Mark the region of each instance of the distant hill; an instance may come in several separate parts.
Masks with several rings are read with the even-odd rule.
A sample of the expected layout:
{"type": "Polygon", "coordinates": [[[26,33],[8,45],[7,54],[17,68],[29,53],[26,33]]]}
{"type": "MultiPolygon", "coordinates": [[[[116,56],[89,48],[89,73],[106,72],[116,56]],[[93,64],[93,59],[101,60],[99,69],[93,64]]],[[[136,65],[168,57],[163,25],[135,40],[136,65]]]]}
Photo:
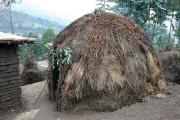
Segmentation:
{"type": "MultiPolygon", "coordinates": [[[[48,20],[48,19],[41,18],[39,17],[35,17],[28,14],[22,12],[12,11],[12,15],[13,19],[14,29],[15,33],[19,34],[23,34],[31,32],[31,31],[36,32],[41,35],[44,29],[45,29],[50,26],[54,27],[57,33],[62,30],[65,26],[66,25],[62,25],[57,22],[48,20]]],[[[0,20],[0,31],[7,32],[11,32],[10,25],[6,20],[6,22],[1,19],[0,20]]],[[[8,19],[7,14],[8,15],[9,14],[4,12],[3,14],[7,17],[6,19],[8,19]]]]}
{"type": "Polygon", "coordinates": [[[65,25],[66,26],[72,22],[72,21],[64,19],[65,18],[61,18],[54,15],[48,11],[44,9],[40,8],[39,7],[35,5],[30,2],[26,1],[23,1],[19,4],[13,4],[12,10],[13,9],[15,11],[22,11],[32,16],[37,17],[38,17],[52,21],[56,21],[58,23],[62,25],[65,25]]]}

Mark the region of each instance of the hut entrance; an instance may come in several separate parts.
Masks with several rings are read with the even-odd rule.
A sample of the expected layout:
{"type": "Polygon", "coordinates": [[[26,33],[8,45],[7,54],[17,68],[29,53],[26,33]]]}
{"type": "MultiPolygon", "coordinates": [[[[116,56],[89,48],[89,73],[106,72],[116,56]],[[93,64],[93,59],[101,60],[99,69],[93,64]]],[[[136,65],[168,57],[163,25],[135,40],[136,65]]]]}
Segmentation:
{"type": "Polygon", "coordinates": [[[64,78],[70,67],[70,65],[72,50],[69,48],[64,48],[60,49],[54,49],[51,54],[49,58],[49,67],[50,71],[48,77],[50,78],[49,85],[50,95],[50,99],[52,99],[57,104],[58,104],[59,96],[62,95],[62,91],[61,90],[62,86],[61,85],[63,84],[64,78]]]}
{"type": "MultiPolygon", "coordinates": [[[[59,106],[60,102],[59,98],[61,97],[63,92],[62,91],[62,87],[66,74],[68,71],[70,67],[70,65],[68,65],[64,64],[60,65],[55,64],[57,63],[57,58],[56,60],[55,58],[53,63],[55,63],[53,67],[51,63],[50,62],[49,67],[50,71],[48,72],[51,73],[47,76],[49,77],[48,81],[49,79],[48,84],[49,88],[50,96],[49,96],[51,100],[53,100],[55,103],[55,110],[59,110],[60,108],[59,106]]],[[[48,59],[51,61],[52,61],[52,59],[48,59]]]]}
{"type": "Polygon", "coordinates": [[[52,95],[53,100],[56,100],[57,88],[58,84],[59,74],[58,66],[55,66],[54,70],[53,68],[52,79],[53,80],[52,83],[53,81],[52,85],[52,89],[53,97],[52,95]]]}

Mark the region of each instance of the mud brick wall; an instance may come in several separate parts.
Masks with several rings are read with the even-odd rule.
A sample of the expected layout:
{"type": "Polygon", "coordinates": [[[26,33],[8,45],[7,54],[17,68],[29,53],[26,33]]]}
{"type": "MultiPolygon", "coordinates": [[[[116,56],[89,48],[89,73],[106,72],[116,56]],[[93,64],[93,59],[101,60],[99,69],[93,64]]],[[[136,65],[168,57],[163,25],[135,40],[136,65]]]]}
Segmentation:
{"type": "Polygon", "coordinates": [[[21,106],[21,83],[19,73],[19,62],[18,49],[17,44],[9,44],[11,45],[5,44],[0,44],[0,113],[9,110],[13,109],[15,107],[21,106]]]}

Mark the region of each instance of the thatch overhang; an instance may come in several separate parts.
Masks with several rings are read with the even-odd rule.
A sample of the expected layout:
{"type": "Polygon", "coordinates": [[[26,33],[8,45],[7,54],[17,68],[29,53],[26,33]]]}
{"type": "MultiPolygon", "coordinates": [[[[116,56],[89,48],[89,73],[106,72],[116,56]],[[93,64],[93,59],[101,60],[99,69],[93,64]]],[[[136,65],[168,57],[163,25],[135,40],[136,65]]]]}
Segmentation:
{"type": "Polygon", "coordinates": [[[16,43],[20,44],[25,43],[35,43],[36,40],[34,38],[30,38],[18,36],[13,34],[0,32],[0,43],[8,43],[6,44],[16,43]]]}

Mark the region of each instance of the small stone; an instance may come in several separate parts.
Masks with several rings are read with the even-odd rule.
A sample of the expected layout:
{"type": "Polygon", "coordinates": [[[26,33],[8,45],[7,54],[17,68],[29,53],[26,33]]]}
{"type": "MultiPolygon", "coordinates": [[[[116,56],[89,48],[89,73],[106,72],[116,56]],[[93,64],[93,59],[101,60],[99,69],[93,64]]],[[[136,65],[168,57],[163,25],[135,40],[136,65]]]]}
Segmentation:
{"type": "Polygon", "coordinates": [[[145,96],[147,97],[144,97],[140,100],[143,102],[150,102],[151,101],[151,97],[149,96],[145,96]]]}
{"type": "Polygon", "coordinates": [[[167,91],[169,92],[165,93],[168,95],[172,95],[172,92],[167,91]]]}
{"type": "Polygon", "coordinates": [[[163,94],[156,94],[156,98],[161,99],[163,99],[167,97],[163,94]]]}

